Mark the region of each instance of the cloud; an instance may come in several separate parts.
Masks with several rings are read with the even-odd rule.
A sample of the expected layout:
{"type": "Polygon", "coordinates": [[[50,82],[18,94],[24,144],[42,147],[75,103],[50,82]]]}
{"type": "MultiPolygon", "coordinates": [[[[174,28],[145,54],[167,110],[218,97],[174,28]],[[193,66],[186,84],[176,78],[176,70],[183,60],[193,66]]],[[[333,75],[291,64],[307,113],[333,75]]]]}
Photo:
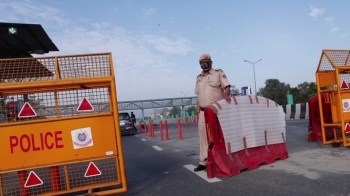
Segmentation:
{"type": "Polygon", "coordinates": [[[148,17],[154,14],[156,10],[155,8],[148,7],[144,7],[143,9],[142,7],[143,15],[146,17],[148,17]]]}
{"type": "Polygon", "coordinates": [[[311,11],[309,14],[309,15],[313,20],[317,20],[318,17],[323,14],[325,9],[323,8],[318,8],[311,6],[310,5],[311,11]]]}
{"type": "Polygon", "coordinates": [[[336,26],[335,27],[333,23],[334,19],[333,17],[326,17],[325,21],[325,25],[327,25],[331,27],[330,32],[332,32],[333,33],[338,31],[339,29],[340,28],[336,26]]]}
{"type": "MultiPolygon", "coordinates": [[[[200,71],[199,67],[193,68],[185,67],[182,62],[178,62],[179,57],[184,57],[194,50],[191,45],[191,43],[187,38],[176,35],[164,35],[158,36],[153,34],[138,32],[133,32],[109,23],[105,21],[88,24],[75,23],[67,18],[64,12],[55,8],[28,1],[20,2],[0,3],[0,12],[3,13],[0,18],[6,16],[4,21],[23,23],[37,23],[41,24],[60,51],[50,53],[49,56],[56,55],[108,52],[112,53],[117,86],[118,100],[134,100],[151,99],[155,97],[162,97],[167,98],[177,96],[183,96],[178,92],[191,91],[187,96],[193,96],[192,89],[194,89],[195,77],[190,75],[193,71],[194,74],[200,71]],[[42,9],[50,10],[38,13],[42,9]],[[193,70],[191,73],[185,71],[189,69],[193,70]]],[[[144,15],[150,15],[154,13],[156,9],[148,8],[144,10],[144,15]]],[[[89,18],[80,18],[84,21],[89,21],[89,18]]]]}
{"type": "Polygon", "coordinates": [[[341,37],[347,37],[349,34],[349,32],[348,32],[341,34],[341,37]]]}
{"type": "Polygon", "coordinates": [[[332,28],[331,26],[330,32],[333,32],[331,33],[338,31],[340,29],[337,27],[333,26],[332,28]]]}
{"type": "Polygon", "coordinates": [[[193,49],[189,47],[190,43],[186,38],[181,37],[177,37],[175,41],[173,41],[168,38],[163,36],[161,37],[159,37],[151,35],[145,35],[147,36],[142,36],[145,38],[146,42],[152,45],[153,45],[154,48],[159,51],[168,54],[178,54],[185,55],[192,51],[193,49]]]}
{"type": "Polygon", "coordinates": [[[332,24],[334,20],[334,18],[332,17],[326,17],[325,22],[326,25],[332,24]]]}
{"type": "Polygon", "coordinates": [[[8,3],[0,3],[1,17],[0,16],[1,21],[7,22],[35,23],[41,24],[42,23],[48,23],[50,22],[60,26],[69,24],[70,22],[68,19],[64,18],[65,14],[56,8],[38,4],[35,4],[30,1],[24,1],[18,2],[12,1],[8,3]]]}
{"type": "Polygon", "coordinates": [[[69,28],[65,28],[62,32],[52,34],[51,36],[63,55],[64,54],[91,53],[102,52],[112,52],[115,71],[117,84],[118,99],[123,100],[132,100],[149,99],[153,98],[155,94],[159,97],[167,98],[175,92],[179,92],[185,90],[186,84],[192,84],[195,80],[177,68],[181,67],[171,60],[180,55],[186,55],[193,50],[189,41],[185,38],[179,36],[170,38],[163,36],[159,37],[148,34],[144,35],[140,34],[135,34],[119,27],[113,27],[109,23],[92,23],[90,27],[85,28],[77,26],[69,28]],[[167,88],[169,84],[173,88],[167,88]],[[171,85],[175,81],[176,85],[171,85]]]}
{"type": "Polygon", "coordinates": [[[159,37],[152,35],[143,35],[135,34],[119,27],[113,27],[104,22],[103,24],[92,24],[93,29],[89,29],[77,27],[66,29],[60,33],[56,33],[51,36],[54,41],[63,54],[72,54],[104,52],[112,52],[117,85],[118,100],[136,100],[149,99],[153,98],[155,94],[165,98],[177,96],[173,93],[188,90],[188,84],[194,83],[194,79],[184,73],[180,65],[170,60],[174,55],[175,59],[179,55],[185,55],[192,50],[190,42],[186,38],[178,37],[172,39],[165,37],[159,37]],[[168,90],[170,85],[173,90],[168,90]]]}

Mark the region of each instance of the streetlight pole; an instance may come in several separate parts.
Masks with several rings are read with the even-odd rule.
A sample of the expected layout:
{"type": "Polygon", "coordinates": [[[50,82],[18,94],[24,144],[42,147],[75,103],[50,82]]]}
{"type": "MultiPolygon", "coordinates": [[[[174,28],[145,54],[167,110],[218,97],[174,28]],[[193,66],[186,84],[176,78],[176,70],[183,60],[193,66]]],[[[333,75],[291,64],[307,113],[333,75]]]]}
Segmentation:
{"type": "Polygon", "coordinates": [[[186,94],[190,92],[189,91],[185,93],[183,92],[179,92],[185,95],[186,98],[186,94]]]}
{"type": "Polygon", "coordinates": [[[249,63],[253,65],[254,76],[255,90],[255,96],[257,91],[256,90],[256,85],[255,72],[255,64],[262,60],[262,59],[259,60],[253,63],[249,61],[245,60],[243,61],[249,63]]]}

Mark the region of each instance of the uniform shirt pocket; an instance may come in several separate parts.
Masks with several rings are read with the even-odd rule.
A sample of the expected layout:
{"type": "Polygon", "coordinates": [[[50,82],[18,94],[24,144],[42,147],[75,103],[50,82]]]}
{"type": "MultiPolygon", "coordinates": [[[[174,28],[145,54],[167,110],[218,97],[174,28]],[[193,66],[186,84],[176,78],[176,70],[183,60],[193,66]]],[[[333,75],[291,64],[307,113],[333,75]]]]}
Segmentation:
{"type": "Polygon", "coordinates": [[[213,81],[209,81],[209,85],[213,87],[217,87],[220,86],[220,82],[215,80],[213,81]]]}

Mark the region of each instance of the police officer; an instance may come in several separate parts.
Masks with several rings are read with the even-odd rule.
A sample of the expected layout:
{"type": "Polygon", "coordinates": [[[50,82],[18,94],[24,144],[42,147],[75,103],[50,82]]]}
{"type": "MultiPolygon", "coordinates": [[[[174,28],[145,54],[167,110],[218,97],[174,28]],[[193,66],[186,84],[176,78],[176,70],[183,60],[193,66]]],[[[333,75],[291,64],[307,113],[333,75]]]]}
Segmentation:
{"type": "Polygon", "coordinates": [[[199,164],[194,170],[195,172],[200,171],[206,169],[206,164],[208,153],[208,141],[206,131],[205,121],[204,116],[204,109],[213,103],[222,99],[225,99],[227,103],[231,103],[231,98],[229,97],[230,89],[230,84],[224,72],[220,69],[212,69],[212,65],[213,63],[209,54],[202,54],[199,59],[199,64],[203,70],[197,77],[196,82],[195,93],[197,96],[197,107],[198,125],[200,144],[200,159],[199,164]]]}

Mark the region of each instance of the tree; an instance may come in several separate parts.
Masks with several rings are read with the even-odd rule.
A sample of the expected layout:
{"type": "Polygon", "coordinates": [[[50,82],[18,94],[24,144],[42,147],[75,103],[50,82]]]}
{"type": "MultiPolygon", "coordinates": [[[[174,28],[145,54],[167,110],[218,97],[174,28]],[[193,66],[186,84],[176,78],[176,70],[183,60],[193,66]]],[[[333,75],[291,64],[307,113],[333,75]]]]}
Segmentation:
{"type": "Polygon", "coordinates": [[[298,102],[295,103],[304,103],[308,102],[309,98],[308,92],[309,90],[309,84],[308,82],[304,82],[302,83],[297,86],[299,90],[299,98],[298,102]]]}
{"type": "Polygon", "coordinates": [[[179,115],[181,112],[181,110],[179,106],[175,106],[171,109],[170,114],[171,115],[177,115],[175,114],[179,115]]]}
{"type": "Polygon", "coordinates": [[[300,94],[300,92],[298,88],[296,87],[292,88],[290,88],[289,91],[289,93],[287,93],[293,95],[294,102],[297,103],[301,100],[299,100],[300,94]]]}
{"type": "Polygon", "coordinates": [[[187,112],[191,115],[194,110],[195,115],[196,113],[197,107],[195,106],[191,106],[187,108],[187,112]]]}
{"type": "Polygon", "coordinates": [[[317,95],[317,87],[315,83],[313,82],[303,82],[296,87],[294,88],[290,88],[289,90],[289,94],[292,94],[294,98],[294,103],[305,103],[309,101],[309,99],[317,95]]]}
{"type": "Polygon", "coordinates": [[[239,95],[239,89],[236,88],[235,85],[231,85],[230,90],[230,95],[239,95]]]}
{"type": "Polygon", "coordinates": [[[317,95],[317,86],[315,82],[310,82],[309,84],[308,95],[309,99],[317,95]]]}
{"type": "Polygon", "coordinates": [[[265,82],[265,87],[259,89],[259,90],[257,93],[257,95],[262,96],[266,98],[270,99],[274,101],[278,104],[280,105],[284,105],[287,104],[287,99],[286,99],[289,88],[290,90],[290,85],[282,82],[282,83],[277,79],[267,79],[265,82]]]}

